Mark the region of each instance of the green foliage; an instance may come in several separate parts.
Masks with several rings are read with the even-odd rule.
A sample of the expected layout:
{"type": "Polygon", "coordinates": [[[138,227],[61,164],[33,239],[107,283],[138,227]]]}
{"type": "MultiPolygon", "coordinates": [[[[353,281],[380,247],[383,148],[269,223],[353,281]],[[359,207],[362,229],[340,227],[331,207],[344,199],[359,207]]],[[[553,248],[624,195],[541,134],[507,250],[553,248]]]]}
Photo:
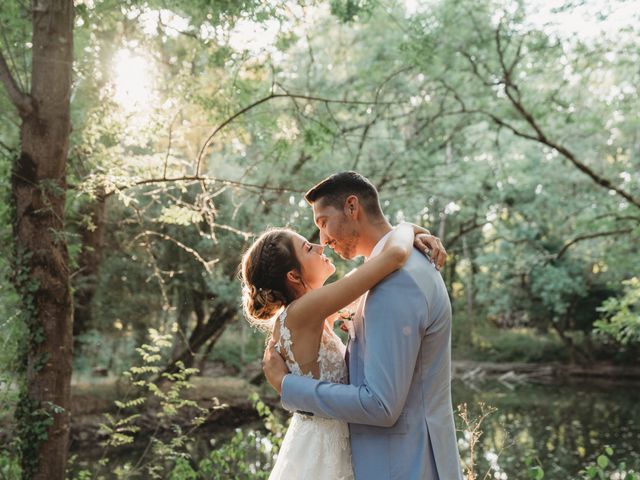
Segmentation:
{"type": "Polygon", "coordinates": [[[202,213],[185,207],[180,207],[175,205],[173,206],[163,208],[158,221],[167,224],[173,224],[187,226],[185,225],[196,224],[203,220],[202,213]]]}
{"type": "MultiPolygon", "coordinates": [[[[22,305],[20,296],[12,280],[16,275],[12,261],[15,254],[15,246],[12,236],[12,226],[13,204],[11,197],[9,177],[15,154],[0,148],[0,330],[2,334],[0,342],[0,424],[3,430],[9,434],[0,444],[0,470],[4,478],[19,478],[20,470],[20,455],[17,443],[13,441],[11,436],[15,431],[16,424],[13,415],[20,398],[20,391],[22,383],[21,375],[24,371],[23,354],[28,333],[24,317],[20,312],[22,305]]],[[[1,141],[4,135],[0,135],[1,141]]]]}
{"type": "Polygon", "coordinates": [[[221,362],[227,366],[231,367],[240,373],[245,365],[250,364],[262,358],[265,342],[263,333],[249,327],[246,323],[241,320],[229,326],[225,332],[218,341],[215,348],[208,358],[212,361],[221,362]]]}
{"type": "Polygon", "coordinates": [[[118,376],[131,367],[136,360],[136,338],[132,335],[122,336],[118,330],[111,332],[94,328],[74,337],[74,347],[73,370],[76,378],[92,375],[94,369],[108,369],[109,374],[118,376]]]}
{"type": "Polygon", "coordinates": [[[261,479],[267,479],[272,468],[274,459],[280,448],[286,428],[273,414],[269,408],[254,394],[252,398],[252,402],[263,420],[268,433],[265,435],[258,431],[244,432],[239,428],[230,441],[213,450],[208,457],[200,462],[198,470],[199,478],[207,479],[220,480],[231,478],[242,480],[261,479]]]}
{"type": "Polygon", "coordinates": [[[559,338],[552,333],[542,334],[532,329],[522,328],[503,330],[488,326],[474,331],[471,350],[461,353],[478,361],[499,362],[545,362],[566,361],[568,357],[567,349],[559,338]]]}
{"type": "Polygon", "coordinates": [[[21,468],[18,460],[12,453],[0,448],[0,477],[4,479],[18,479],[23,478],[21,475],[21,468]]]}
{"type": "Polygon", "coordinates": [[[187,459],[182,458],[178,458],[174,467],[169,477],[170,480],[194,480],[198,479],[198,474],[191,466],[187,459]]]}
{"type": "MultiPolygon", "coordinates": [[[[93,300],[92,327],[118,341],[143,343],[148,327],[164,331],[177,324],[176,349],[202,323],[226,308],[238,311],[237,267],[243,250],[255,235],[270,225],[289,225],[307,236],[316,232],[301,191],[335,170],[356,168],[381,186],[381,200],[392,221],[405,218],[445,232],[444,242],[452,257],[444,274],[460,316],[470,289],[475,312],[467,330],[482,329],[485,317],[502,329],[528,327],[542,336],[524,347],[524,359],[566,358],[555,342],[545,341],[549,330],[558,330],[567,342],[579,332],[589,332],[596,315],[593,306],[617,292],[605,292],[598,286],[616,283],[640,268],[640,259],[629,240],[638,224],[629,206],[586,177],[553,148],[535,140],[535,131],[506,95],[501,79],[501,60],[514,61],[512,76],[522,103],[551,140],[560,142],[582,161],[628,191],[635,189],[637,160],[629,149],[636,131],[637,92],[632,89],[634,36],[623,31],[592,43],[569,39],[530,19],[527,2],[508,8],[500,2],[442,1],[410,13],[400,3],[378,8],[376,1],[340,0],[294,7],[284,2],[174,2],[169,6],[156,2],[123,5],[127,20],[113,12],[116,2],[106,0],[78,9],[83,23],[77,29],[77,85],[73,105],[74,126],[69,173],[78,193],[68,204],[71,251],[81,252],[82,232],[92,227],[81,209],[102,193],[108,196],[104,249],[93,300]],[[115,61],[123,50],[148,62],[154,98],[132,110],[113,94],[118,90],[115,61]],[[248,23],[254,28],[278,24],[278,33],[264,45],[252,46],[233,30],[248,23]],[[168,181],[193,175],[197,160],[205,181],[168,181]],[[310,98],[269,98],[270,93],[304,95],[310,98]],[[496,33],[502,35],[504,50],[497,50],[496,33]],[[214,136],[199,158],[204,139],[214,136]]],[[[233,328],[234,338],[223,334],[209,357],[239,369],[255,357],[252,339],[233,328]]],[[[516,334],[490,354],[498,358],[518,357],[519,338],[516,334]]],[[[95,362],[76,358],[76,365],[88,365],[95,362]]],[[[473,334],[458,338],[468,344],[473,334]]],[[[124,357],[114,354],[113,366],[124,357]]]]}
{"type": "MultiPolygon", "coordinates": [[[[141,428],[138,423],[150,414],[156,427],[141,458],[136,463],[128,462],[115,468],[116,478],[127,478],[131,475],[143,475],[147,478],[165,478],[169,474],[173,478],[189,478],[188,473],[190,456],[188,448],[193,431],[202,425],[211,412],[219,407],[215,398],[209,408],[201,407],[197,401],[185,398],[184,392],[194,386],[187,379],[192,375],[197,373],[197,369],[187,368],[179,361],[177,373],[161,373],[163,356],[162,352],[171,346],[170,335],[162,335],[154,330],[149,331],[151,343],[142,345],[137,350],[141,360],[141,365],[132,367],[123,375],[131,381],[133,398],[114,401],[119,410],[117,416],[105,414],[105,422],[101,424],[101,433],[107,437],[102,446],[109,448],[114,448],[133,444],[141,428]],[[185,431],[180,420],[186,414],[188,418],[189,430],[185,431]],[[157,435],[159,431],[170,432],[170,436],[167,440],[157,435]]],[[[111,458],[105,453],[95,474],[99,474],[109,466],[111,458]]]]}
{"type": "MultiPolygon", "coordinates": [[[[13,462],[19,463],[25,477],[31,476],[37,467],[39,459],[38,451],[41,444],[48,436],[48,429],[53,423],[53,416],[65,410],[49,402],[41,404],[30,399],[25,380],[27,369],[27,352],[37,350],[38,346],[44,339],[44,329],[37,321],[38,309],[33,297],[39,286],[31,276],[29,261],[33,254],[16,246],[12,233],[14,221],[14,204],[10,188],[10,175],[17,152],[2,152],[0,156],[0,219],[0,319],[0,328],[4,332],[0,360],[0,420],[14,436],[9,437],[9,445],[0,445],[0,451],[7,461],[6,470],[13,471],[13,462]],[[13,414],[14,419],[6,418],[13,414]]],[[[30,367],[34,373],[41,369],[48,359],[44,352],[32,357],[30,367]]],[[[50,185],[44,184],[42,189],[51,192],[50,185]]]]}
{"type": "Polygon", "coordinates": [[[358,17],[368,17],[375,6],[377,2],[370,0],[331,0],[330,4],[331,6],[331,13],[341,20],[343,22],[347,23],[358,19],[358,17]]]}
{"type": "Polygon", "coordinates": [[[539,466],[533,466],[535,467],[531,467],[528,471],[529,478],[532,480],[542,480],[544,477],[544,470],[539,466]]]}
{"type": "Polygon", "coordinates": [[[598,456],[594,462],[586,466],[585,469],[580,472],[580,478],[584,480],[598,479],[601,480],[613,478],[619,478],[623,480],[636,480],[640,479],[640,474],[627,468],[626,464],[623,462],[616,464],[612,462],[611,458],[614,453],[613,449],[610,447],[606,447],[604,451],[598,456]]]}
{"type": "Polygon", "coordinates": [[[604,314],[604,318],[595,323],[596,332],[610,336],[617,342],[623,345],[636,344],[640,342],[640,279],[638,276],[622,282],[623,288],[623,295],[619,298],[614,297],[606,300],[598,310],[604,314]]]}
{"type": "MultiPolygon", "coordinates": [[[[90,329],[77,339],[75,371],[85,374],[97,366],[137,376],[142,393],[119,404],[126,415],[110,425],[116,442],[135,441],[139,410],[154,398],[164,419],[191,407],[178,401],[185,377],[164,379],[182,387],[170,394],[147,383],[192,334],[223,312],[230,312],[226,333],[216,332],[210,358],[240,370],[260,355],[261,340],[240,327],[237,269],[244,248],[267,226],[289,225],[309,237],[317,232],[301,192],[323,177],[338,170],[357,169],[379,185],[382,203],[391,221],[409,219],[441,232],[451,257],[444,275],[464,332],[456,331],[459,351],[471,350],[476,359],[500,361],[567,360],[567,352],[560,340],[588,339],[598,304],[604,306],[598,328],[630,347],[638,338],[636,287],[617,287],[640,270],[636,241],[639,221],[636,207],[576,168],[563,151],[618,188],[637,195],[639,162],[634,150],[639,125],[637,28],[612,28],[597,37],[565,34],[551,25],[564,13],[582,17],[590,2],[570,2],[548,13],[549,25],[536,21],[531,2],[441,0],[409,12],[403,2],[336,0],[320,2],[177,0],[173,2],[101,0],[76,4],[73,121],[68,170],[67,232],[59,234],[69,242],[75,288],[95,283],[90,329]],[[85,209],[103,195],[106,199],[105,230],[94,248],[103,250],[96,276],[83,279],[84,234],[98,228],[85,209]],[[156,348],[148,329],[171,335],[171,347],[156,348]],[[144,84],[142,98],[121,99],[122,90],[144,84]],[[134,63],[118,65],[123,52],[143,63],[142,72],[133,72],[134,63]],[[130,370],[135,345],[141,345],[142,364],[130,370]],[[298,95],[259,101],[273,93],[298,95]],[[198,163],[202,179],[190,181],[198,163]],[[265,27],[264,34],[242,34],[265,27]],[[504,66],[513,66],[506,80],[504,66]]],[[[5,334],[0,350],[0,382],[8,386],[0,411],[11,412],[18,398],[14,386],[24,373],[23,348],[42,339],[42,331],[28,327],[33,310],[29,272],[8,262],[28,256],[28,252],[13,252],[10,202],[0,202],[0,326],[5,334]]],[[[9,67],[24,88],[29,82],[31,21],[25,2],[10,0],[0,12],[4,53],[12,53],[9,67]]],[[[0,190],[8,199],[12,161],[19,152],[19,118],[0,87],[0,190]]],[[[158,446],[156,472],[189,478],[195,463],[183,456],[182,433],[176,445],[158,446]]],[[[116,469],[122,477],[136,472],[133,464],[116,469]]],[[[42,190],[55,195],[55,185],[41,185],[42,190]]],[[[604,14],[593,27],[607,26],[604,14]]],[[[617,358],[614,350],[600,358],[617,358]]],[[[614,1],[611,10],[626,3],[614,1]]]]}
{"type": "Polygon", "coordinates": [[[50,402],[44,402],[42,403],[32,400],[29,396],[24,385],[16,409],[15,416],[17,425],[16,432],[16,443],[21,461],[22,473],[27,478],[31,477],[37,470],[40,461],[39,450],[42,443],[48,439],[49,428],[54,424],[54,415],[64,413],[63,408],[50,402]]]}

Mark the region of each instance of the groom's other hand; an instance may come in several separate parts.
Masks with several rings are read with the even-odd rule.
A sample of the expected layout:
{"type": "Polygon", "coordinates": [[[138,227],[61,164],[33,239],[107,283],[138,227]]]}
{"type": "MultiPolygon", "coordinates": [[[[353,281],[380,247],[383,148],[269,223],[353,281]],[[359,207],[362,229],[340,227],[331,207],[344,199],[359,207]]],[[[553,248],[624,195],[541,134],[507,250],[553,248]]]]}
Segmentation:
{"type": "Polygon", "coordinates": [[[268,343],[263,356],[263,371],[270,385],[276,390],[279,395],[281,395],[282,382],[285,376],[289,371],[284,360],[276,350],[275,347],[276,342],[272,337],[268,343]]]}
{"type": "Polygon", "coordinates": [[[429,257],[432,262],[439,271],[444,265],[447,259],[447,253],[442,243],[439,238],[430,234],[422,233],[415,236],[415,246],[429,257]]]}

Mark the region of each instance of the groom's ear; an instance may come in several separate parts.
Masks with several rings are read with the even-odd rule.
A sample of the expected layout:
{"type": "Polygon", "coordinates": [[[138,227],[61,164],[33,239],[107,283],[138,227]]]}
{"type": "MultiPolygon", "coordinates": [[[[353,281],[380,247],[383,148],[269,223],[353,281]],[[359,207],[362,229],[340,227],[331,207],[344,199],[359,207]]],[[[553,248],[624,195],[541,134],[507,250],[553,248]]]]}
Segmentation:
{"type": "Polygon", "coordinates": [[[345,199],[344,210],[345,215],[350,218],[354,220],[356,219],[359,206],[359,198],[355,195],[350,195],[345,199]]]}

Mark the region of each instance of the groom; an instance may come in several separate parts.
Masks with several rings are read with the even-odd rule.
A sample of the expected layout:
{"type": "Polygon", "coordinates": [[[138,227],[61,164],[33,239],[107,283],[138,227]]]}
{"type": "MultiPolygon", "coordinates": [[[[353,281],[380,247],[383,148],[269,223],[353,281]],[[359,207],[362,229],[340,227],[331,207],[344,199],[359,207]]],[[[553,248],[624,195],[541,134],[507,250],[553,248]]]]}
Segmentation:
{"type": "MultiPolygon", "coordinates": [[[[349,422],[353,464],[357,480],[399,479],[404,480],[462,480],[451,401],[451,307],[445,285],[437,269],[415,248],[405,266],[382,281],[361,298],[350,332],[347,354],[350,385],[334,384],[288,373],[286,365],[270,343],[264,355],[264,371],[269,382],[281,395],[284,408],[306,414],[338,419],[349,422]]],[[[305,198],[312,205],[315,222],[320,231],[320,241],[346,259],[362,256],[370,258],[378,254],[392,229],[382,212],[376,188],[364,177],[354,172],[343,172],[328,177],[308,191],[305,198]]],[[[434,259],[437,265],[444,261],[444,257],[434,259]]]]}

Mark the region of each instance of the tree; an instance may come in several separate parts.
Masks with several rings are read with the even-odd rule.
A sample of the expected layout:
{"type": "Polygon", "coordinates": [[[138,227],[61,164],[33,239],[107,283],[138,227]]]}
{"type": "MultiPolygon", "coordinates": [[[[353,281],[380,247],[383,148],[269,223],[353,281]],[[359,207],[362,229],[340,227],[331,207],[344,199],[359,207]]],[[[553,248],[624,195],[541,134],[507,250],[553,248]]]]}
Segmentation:
{"type": "Polygon", "coordinates": [[[23,308],[29,328],[25,359],[26,387],[17,410],[24,478],[45,479],[63,479],[66,466],[70,418],[69,409],[72,349],[72,305],[69,281],[69,261],[65,231],[66,171],[70,129],[70,97],[72,77],[74,8],[72,0],[51,0],[34,3],[30,12],[32,19],[32,36],[31,89],[27,93],[18,83],[4,56],[0,54],[0,76],[7,93],[20,116],[20,153],[15,162],[12,174],[13,222],[16,253],[15,262],[15,282],[23,301],[23,308]]]}

